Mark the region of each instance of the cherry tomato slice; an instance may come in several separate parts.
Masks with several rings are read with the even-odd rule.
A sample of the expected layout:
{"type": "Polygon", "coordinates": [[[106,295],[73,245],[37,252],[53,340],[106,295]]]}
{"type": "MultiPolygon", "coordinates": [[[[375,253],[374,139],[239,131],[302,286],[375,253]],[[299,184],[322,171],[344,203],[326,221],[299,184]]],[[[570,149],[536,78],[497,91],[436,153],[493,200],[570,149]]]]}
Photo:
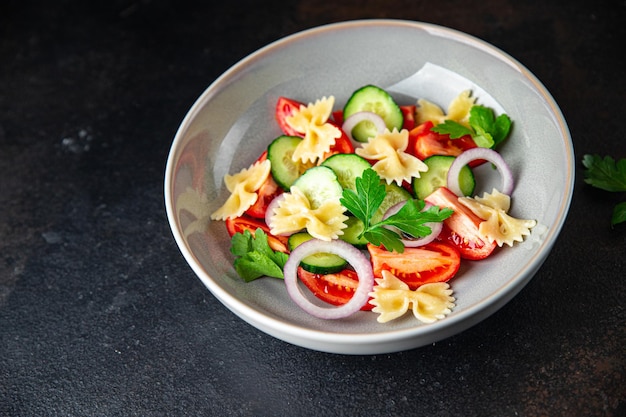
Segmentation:
{"type": "Polygon", "coordinates": [[[478,230],[480,224],[483,220],[478,217],[468,208],[459,202],[457,196],[445,187],[441,187],[425,198],[425,202],[442,207],[447,207],[455,211],[453,214],[443,222],[443,229],[438,238],[455,246],[459,251],[462,258],[472,260],[478,260],[483,259],[490,255],[497,246],[496,242],[489,242],[483,239],[478,230]]]}
{"type": "Polygon", "coordinates": [[[439,242],[433,242],[423,246],[412,248],[405,248],[404,253],[391,252],[381,247],[368,244],[368,248],[375,276],[382,277],[382,271],[387,270],[403,281],[413,290],[426,283],[445,282],[449,280],[456,274],[460,267],[460,256],[458,251],[451,245],[439,242]]]}
{"type": "MultiPolygon", "coordinates": [[[[303,284],[319,299],[329,304],[339,306],[347,303],[352,297],[358,285],[358,277],[355,271],[347,268],[337,273],[331,274],[317,274],[309,272],[300,267],[298,269],[298,277],[303,284]]],[[[367,312],[374,307],[368,302],[360,309],[367,312]]]]}
{"type": "Polygon", "coordinates": [[[349,138],[341,128],[341,127],[334,122],[328,121],[328,123],[333,125],[339,128],[341,132],[341,136],[335,140],[335,144],[331,146],[330,150],[326,153],[323,156],[320,160],[319,163],[323,162],[326,159],[335,154],[344,153],[342,154],[354,153],[355,151],[354,147],[352,143],[349,138]]]}
{"type": "MultiPolygon", "coordinates": [[[[283,189],[276,183],[271,174],[256,192],[258,196],[256,201],[252,206],[247,209],[245,213],[250,216],[261,219],[265,219],[265,214],[268,206],[274,198],[282,193],[283,189]]],[[[263,162],[267,157],[267,151],[264,151],[259,157],[256,162],[263,162]]]]}
{"type": "Polygon", "coordinates": [[[416,120],[415,119],[416,105],[399,105],[400,108],[403,114],[404,120],[402,128],[410,131],[414,129],[416,120]]]}
{"type": "Polygon", "coordinates": [[[280,128],[285,135],[292,136],[297,136],[302,137],[304,136],[303,132],[299,132],[294,129],[286,122],[286,118],[292,115],[294,111],[299,109],[304,103],[285,97],[279,97],[276,105],[275,112],[275,117],[280,128]]]}
{"type": "MultiPolygon", "coordinates": [[[[432,122],[428,121],[416,127],[409,133],[410,137],[409,141],[412,147],[414,155],[422,160],[433,155],[446,155],[457,156],[465,150],[477,147],[473,139],[468,135],[456,139],[452,139],[447,135],[440,134],[431,130],[433,126],[432,122]]],[[[478,166],[483,161],[475,161],[469,166],[478,166]]]]}

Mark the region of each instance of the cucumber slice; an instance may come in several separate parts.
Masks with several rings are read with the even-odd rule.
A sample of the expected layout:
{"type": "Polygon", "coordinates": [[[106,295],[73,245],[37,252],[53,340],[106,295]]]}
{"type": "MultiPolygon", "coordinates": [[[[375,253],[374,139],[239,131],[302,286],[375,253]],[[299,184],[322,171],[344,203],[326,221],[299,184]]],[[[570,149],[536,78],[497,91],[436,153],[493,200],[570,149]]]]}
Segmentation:
{"type": "MultiPolygon", "coordinates": [[[[343,114],[345,119],[355,113],[363,111],[367,111],[375,113],[382,117],[387,127],[390,131],[396,128],[400,131],[404,122],[404,117],[400,108],[388,92],[378,87],[373,85],[367,85],[355,91],[349,99],[344,107],[343,114]]],[[[354,139],[360,142],[366,142],[370,137],[374,137],[378,132],[372,122],[364,121],[355,126],[351,133],[354,139]]]]}
{"type": "Polygon", "coordinates": [[[288,190],[298,177],[300,177],[305,170],[310,167],[292,160],[293,153],[296,147],[303,139],[295,136],[279,136],[271,142],[268,148],[267,158],[271,161],[271,174],[277,184],[285,190],[288,190]]]}
{"type": "MultiPolygon", "coordinates": [[[[414,178],[412,184],[415,195],[418,199],[423,199],[440,187],[447,185],[447,175],[450,168],[455,159],[455,156],[441,155],[434,155],[425,159],[424,162],[428,167],[428,171],[420,173],[420,178],[414,178]]],[[[459,181],[459,186],[464,195],[468,196],[473,194],[475,186],[475,180],[474,175],[469,166],[465,166],[460,170],[459,181]]]]}
{"type": "Polygon", "coordinates": [[[368,242],[365,238],[359,238],[360,233],[363,231],[364,227],[363,222],[357,218],[352,216],[348,216],[348,220],[344,223],[348,226],[343,230],[343,235],[338,236],[340,239],[355,246],[356,247],[361,249],[365,248],[368,242]]]}
{"type": "Polygon", "coordinates": [[[413,199],[411,193],[402,187],[392,183],[393,184],[385,184],[386,190],[386,196],[378,210],[374,213],[370,222],[375,223],[381,221],[385,213],[393,206],[401,202],[413,199]]]}
{"type": "Polygon", "coordinates": [[[312,209],[318,209],[326,200],[333,199],[339,200],[342,195],[343,188],[339,182],[337,176],[331,168],[320,165],[307,170],[292,184],[299,188],[309,200],[312,209]]]}
{"type": "Polygon", "coordinates": [[[355,184],[356,178],[361,176],[366,169],[371,168],[371,164],[367,160],[356,154],[335,154],[324,161],[321,165],[331,168],[337,176],[339,182],[344,189],[356,190],[355,184]]]}
{"type": "MultiPolygon", "coordinates": [[[[344,269],[347,265],[347,261],[337,255],[328,253],[317,253],[306,257],[302,260],[300,265],[307,271],[316,274],[327,274],[336,273],[344,269]]],[[[305,232],[292,234],[288,240],[288,246],[291,251],[301,244],[313,238],[311,235],[305,232]]]]}

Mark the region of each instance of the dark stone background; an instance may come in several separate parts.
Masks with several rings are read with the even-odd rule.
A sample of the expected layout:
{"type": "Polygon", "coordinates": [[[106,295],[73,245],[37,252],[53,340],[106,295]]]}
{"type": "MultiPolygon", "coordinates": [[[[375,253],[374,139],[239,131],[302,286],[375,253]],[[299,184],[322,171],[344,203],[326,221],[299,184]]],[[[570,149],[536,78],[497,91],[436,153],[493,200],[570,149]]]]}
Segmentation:
{"type": "Polygon", "coordinates": [[[0,3],[0,414],[10,416],[148,416],[201,415],[224,416],[626,416],[625,299],[626,226],[610,227],[611,208],[625,197],[589,188],[583,181],[581,159],[587,152],[626,158],[624,56],[626,7],[624,1],[400,1],[345,0],[341,2],[267,1],[190,2],[186,1],[113,0],[108,2],[11,0],[0,3]],[[208,292],[183,260],[167,225],[162,192],[166,157],[176,129],[192,103],[217,76],[251,52],[286,35],[318,25],[357,18],[398,18],[442,24],[482,38],[517,58],[544,83],[561,107],[572,132],[578,166],[571,212],[555,248],[533,281],[498,313],[465,332],[435,344],[407,352],[370,356],[341,356],[311,351],[274,339],[235,317],[208,292]]]}

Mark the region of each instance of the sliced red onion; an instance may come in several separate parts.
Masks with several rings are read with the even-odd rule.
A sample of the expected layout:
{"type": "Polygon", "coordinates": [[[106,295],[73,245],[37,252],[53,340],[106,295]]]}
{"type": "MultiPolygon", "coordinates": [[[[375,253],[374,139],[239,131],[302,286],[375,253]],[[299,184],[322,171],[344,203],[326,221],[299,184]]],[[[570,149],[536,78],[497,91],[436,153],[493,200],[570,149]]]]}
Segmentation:
{"type": "Polygon", "coordinates": [[[378,133],[383,133],[386,128],[385,122],[382,117],[377,114],[373,112],[366,111],[362,111],[353,114],[346,118],[342,126],[342,129],[351,140],[355,140],[352,135],[352,131],[356,125],[363,121],[369,121],[373,123],[377,129],[378,133]]]}
{"type": "Polygon", "coordinates": [[[337,319],[346,317],[358,311],[367,303],[374,284],[374,277],[371,264],[365,255],[357,248],[341,240],[324,241],[317,239],[312,239],[297,246],[291,253],[284,267],[284,279],[288,294],[299,307],[313,316],[324,319],[337,319]],[[317,253],[332,253],[345,259],[355,270],[358,276],[358,285],[352,298],[345,304],[340,306],[322,307],[311,302],[303,293],[298,283],[298,277],[297,270],[303,258],[317,253]]]}
{"type": "MultiPolygon", "coordinates": [[[[402,238],[401,241],[405,247],[417,247],[425,245],[434,241],[441,232],[443,227],[443,222],[429,222],[427,223],[423,224],[431,229],[431,233],[428,235],[423,237],[411,239],[402,238]]],[[[400,202],[389,208],[383,216],[383,220],[398,212],[400,209],[406,202],[400,202]]],[[[423,210],[426,210],[433,205],[426,202],[423,210]]],[[[396,229],[397,232],[402,233],[396,229]]],[[[391,229],[393,227],[388,227],[391,229]]]]}
{"type": "Polygon", "coordinates": [[[500,173],[502,181],[502,189],[499,191],[504,194],[511,195],[514,187],[514,181],[512,172],[500,154],[494,150],[488,148],[479,147],[466,150],[457,157],[451,165],[447,175],[447,188],[458,196],[464,196],[459,185],[459,178],[461,169],[466,165],[475,160],[485,160],[492,163],[497,168],[500,173]]]}

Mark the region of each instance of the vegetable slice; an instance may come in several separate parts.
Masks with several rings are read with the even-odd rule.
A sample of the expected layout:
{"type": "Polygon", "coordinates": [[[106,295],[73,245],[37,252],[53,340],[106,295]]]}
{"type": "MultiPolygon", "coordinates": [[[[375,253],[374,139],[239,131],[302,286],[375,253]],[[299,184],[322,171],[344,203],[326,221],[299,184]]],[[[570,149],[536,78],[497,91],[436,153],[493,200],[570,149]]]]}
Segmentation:
{"type": "Polygon", "coordinates": [[[332,200],[339,200],[342,194],[343,189],[335,173],[330,167],[322,166],[317,166],[307,170],[295,181],[293,185],[301,190],[310,202],[312,209],[317,209],[325,202],[332,200]]]}
{"type": "MultiPolygon", "coordinates": [[[[391,131],[395,128],[398,130],[402,129],[404,118],[403,113],[398,105],[388,92],[379,87],[372,85],[367,85],[355,91],[349,99],[344,108],[343,115],[346,120],[355,113],[366,111],[372,112],[378,114],[385,122],[387,129],[391,131]]],[[[358,142],[367,142],[368,138],[375,136],[377,132],[375,125],[369,121],[365,121],[358,124],[352,129],[351,134],[358,142]]]]}
{"type": "Polygon", "coordinates": [[[500,154],[492,149],[477,147],[465,151],[459,155],[451,165],[448,171],[447,182],[447,188],[458,196],[464,196],[460,184],[460,175],[462,168],[474,160],[485,160],[492,163],[499,170],[502,180],[502,189],[498,190],[504,194],[511,195],[514,187],[514,181],[512,172],[505,161],[500,154]]]}
{"type": "MultiPolygon", "coordinates": [[[[328,274],[317,274],[306,271],[303,267],[298,267],[298,277],[304,286],[310,290],[315,297],[331,305],[339,306],[348,302],[353,296],[354,290],[357,288],[359,280],[355,271],[348,267],[336,273],[328,274]]],[[[360,311],[370,311],[374,307],[369,301],[361,307],[360,311]]]]}
{"type": "MultiPolygon", "coordinates": [[[[419,199],[424,199],[439,187],[447,185],[447,179],[449,170],[456,158],[450,155],[433,155],[423,160],[428,167],[426,172],[421,173],[420,177],[413,179],[412,184],[415,195],[419,199]]],[[[474,175],[471,169],[467,164],[460,168],[457,181],[459,189],[463,195],[467,196],[472,195],[475,187],[475,180],[474,175]]]]}
{"type": "Polygon", "coordinates": [[[312,239],[297,246],[291,253],[284,267],[284,279],[288,294],[299,307],[313,316],[324,319],[337,319],[346,317],[360,310],[363,305],[369,300],[369,293],[373,289],[374,277],[371,265],[366,256],[358,249],[347,243],[340,240],[326,241],[312,239]],[[352,298],[344,305],[337,307],[323,307],[313,303],[303,294],[298,283],[298,267],[303,259],[319,252],[324,253],[331,253],[339,256],[346,260],[355,270],[358,276],[358,285],[352,298]]]}
{"type": "Polygon", "coordinates": [[[291,99],[286,97],[279,97],[276,104],[275,113],[275,117],[278,124],[281,129],[285,135],[290,136],[304,136],[304,132],[299,132],[294,129],[286,122],[286,118],[291,116],[294,112],[300,109],[300,107],[305,106],[305,104],[296,100],[291,99]]]}
{"type": "Polygon", "coordinates": [[[451,244],[456,247],[464,259],[477,260],[483,259],[489,256],[498,245],[493,241],[488,241],[484,239],[479,231],[479,227],[483,220],[477,216],[467,207],[459,202],[459,197],[446,187],[440,187],[425,199],[426,202],[440,207],[447,207],[455,211],[450,217],[444,220],[444,226],[437,239],[451,244]]]}
{"type": "Polygon", "coordinates": [[[365,159],[358,155],[353,153],[347,154],[335,154],[324,161],[321,165],[331,168],[335,173],[340,184],[344,189],[346,188],[354,190],[356,189],[356,178],[360,177],[366,169],[371,168],[371,164],[365,159]]]}
{"type": "Polygon", "coordinates": [[[373,112],[369,111],[361,111],[353,114],[346,118],[342,125],[342,129],[351,140],[358,140],[353,137],[352,132],[355,127],[362,122],[370,123],[375,129],[378,134],[383,133],[386,128],[385,120],[379,115],[373,112]]]}
{"type": "Polygon", "coordinates": [[[388,251],[381,247],[369,244],[368,249],[373,267],[373,272],[376,277],[382,277],[382,271],[387,270],[404,282],[413,290],[426,283],[441,282],[446,282],[456,275],[460,267],[461,258],[459,252],[451,245],[441,242],[433,242],[422,247],[412,248],[406,248],[402,254],[388,251]]]}
{"type": "Polygon", "coordinates": [[[300,162],[294,162],[292,158],[294,152],[297,146],[302,142],[302,138],[295,136],[290,136],[282,135],[273,140],[268,147],[267,156],[271,163],[271,174],[277,184],[283,189],[287,191],[296,180],[306,169],[311,167],[313,164],[304,164],[300,162]]]}
{"type": "MultiPolygon", "coordinates": [[[[324,253],[320,252],[309,256],[303,259],[300,266],[307,271],[316,274],[330,274],[339,272],[345,268],[347,263],[344,259],[334,254],[324,253]]],[[[307,232],[293,233],[289,238],[288,243],[290,251],[293,251],[297,246],[314,238],[307,232]]]]}

